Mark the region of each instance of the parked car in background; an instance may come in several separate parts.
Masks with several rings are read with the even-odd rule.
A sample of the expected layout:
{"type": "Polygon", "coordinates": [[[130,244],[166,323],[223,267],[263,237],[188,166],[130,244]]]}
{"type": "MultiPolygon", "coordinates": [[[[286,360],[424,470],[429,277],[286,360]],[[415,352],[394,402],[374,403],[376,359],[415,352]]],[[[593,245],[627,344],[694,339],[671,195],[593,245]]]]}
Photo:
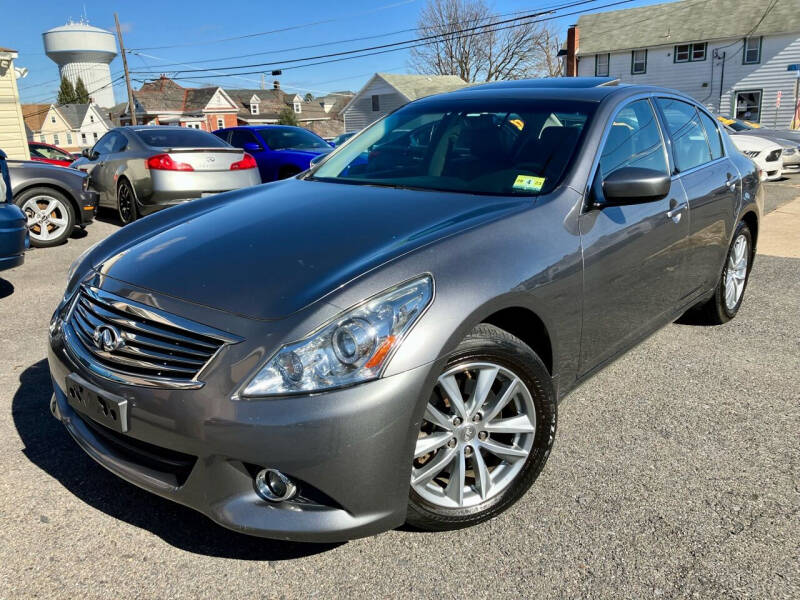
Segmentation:
{"type": "Polygon", "coordinates": [[[741,307],[753,259],[765,194],[754,163],[741,155],[705,108],[689,97],[662,88],[607,85],[609,78],[556,78],[488,84],[411,102],[377,122],[301,176],[232,194],[223,205],[209,198],[175,208],[118,231],[74,263],[64,296],[51,321],[48,357],[54,393],[50,408],[83,450],[108,469],[136,485],[200,511],[225,526],[252,535],[321,542],[371,535],[404,523],[432,531],[470,526],[500,514],[523,496],[544,468],[557,434],[557,404],[569,392],[687,310],[697,308],[696,321],[715,325],[733,319],[741,307]]]}
{"type": "Polygon", "coordinates": [[[8,167],[6,161],[6,154],[0,149],[0,271],[16,267],[24,263],[24,254],[28,244],[28,233],[25,216],[19,208],[13,202],[8,167]]]}
{"type": "Polygon", "coordinates": [[[351,132],[347,132],[339,135],[331,139],[329,143],[333,147],[337,147],[355,135],[358,131],[353,131],[351,132]]]}
{"type": "Polygon", "coordinates": [[[750,135],[744,136],[729,130],[731,141],[742,153],[753,160],[762,172],[761,176],[763,180],[776,180],[781,178],[783,174],[783,161],[782,156],[783,150],[782,146],[774,141],[758,136],[750,135]]]}
{"type": "Polygon", "coordinates": [[[91,173],[91,185],[99,194],[100,205],[116,209],[123,224],[131,223],[139,217],[190,200],[259,184],[260,180],[253,156],[230,145],[211,133],[190,128],[161,126],[143,126],[139,127],[118,127],[106,133],[96,144],[74,163],[72,167],[91,173]]]}
{"type": "Polygon", "coordinates": [[[739,135],[751,135],[775,141],[782,140],[789,140],[800,144],[800,130],[778,129],[764,128],[746,121],[719,116],[717,117],[734,132],[739,135]]]}
{"type": "Polygon", "coordinates": [[[86,227],[94,218],[98,203],[98,194],[89,189],[89,178],[86,173],[49,164],[31,161],[8,161],[14,203],[21,208],[26,217],[31,243],[34,247],[50,247],[64,243],[76,227],[86,227]]]}
{"type": "Polygon", "coordinates": [[[312,158],[332,152],[332,146],[311,131],[300,127],[277,125],[265,125],[261,126],[245,126],[218,130],[214,132],[216,136],[235,147],[244,149],[255,158],[261,179],[264,183],[288,178],[308,169],[312,158]]]}
{"type": "Polygon", "coordinates": [[[37,142],[28,142],[29,151],[32,161],[41,162],[54,165],[69,167],[74,161],[76,157],[70,153],[56,146],[37,142]]]}

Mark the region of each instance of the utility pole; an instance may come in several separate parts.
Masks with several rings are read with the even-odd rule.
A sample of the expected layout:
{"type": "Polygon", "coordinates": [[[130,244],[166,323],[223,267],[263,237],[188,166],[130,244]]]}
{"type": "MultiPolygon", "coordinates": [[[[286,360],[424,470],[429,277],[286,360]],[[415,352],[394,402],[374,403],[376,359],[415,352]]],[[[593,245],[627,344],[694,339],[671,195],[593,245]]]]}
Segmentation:
{"type": "Polygon", "coordinates": [[[117,13],[114,13],[117,35],[121,53],[127,89],[129,111],[132,125],[137,125],[136,110],[131,84],[126,54],[123,41],[120,25],[118,18],[117,13]]]}

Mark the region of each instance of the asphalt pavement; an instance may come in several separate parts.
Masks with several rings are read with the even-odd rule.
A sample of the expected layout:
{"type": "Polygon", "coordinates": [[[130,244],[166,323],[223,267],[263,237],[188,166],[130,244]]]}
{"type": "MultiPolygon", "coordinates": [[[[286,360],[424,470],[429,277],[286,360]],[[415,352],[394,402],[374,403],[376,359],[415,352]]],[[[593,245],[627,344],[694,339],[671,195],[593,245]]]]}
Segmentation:
{"type": "MultiPolygon", "coordinates": [[[[780,249],[757,257],[743,307],[735,320],[721,327],[671,324],[570,395],[560,408],[559,429],[552,455],[536,485],[511,511],[471,529],[437,534],[400,530],[339,545],[305,545],[251,538],[222,529],[195,512],[149,494],[113,476],[86,456],[48,412],[50,385],[45,358],[48,319],[63,290],[68,266],[85,248],[118,229],[113,215],[104,215],[81,235],[58,248],[30,251],[23,266],[0,277],[0,598],[394,597],[625,598],[800,598],[800,259],[782,257],[780,249]]],[[[800,176],[768,186],[767,210],[775,210],[800,196],[800,176]]]]}

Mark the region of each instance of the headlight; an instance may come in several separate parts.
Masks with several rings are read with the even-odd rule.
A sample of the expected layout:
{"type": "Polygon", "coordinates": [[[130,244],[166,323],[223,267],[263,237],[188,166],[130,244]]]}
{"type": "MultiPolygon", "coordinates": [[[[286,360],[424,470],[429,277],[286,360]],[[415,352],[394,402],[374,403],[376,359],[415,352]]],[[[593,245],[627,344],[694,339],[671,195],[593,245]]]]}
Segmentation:
{"type": "Polygon", "coordinates": [[[71,264],[68,270],[67,279],[68,284],[72,279],[72,277],[78,267],[83,261],[100,242],[97,242],[88,248],[75,259],[71,264]]]}
{"type": "Polygon", "coordinates": [[[433,283],[430,276],[424,276],[385,291],[342,313],[303,339],[280,348],[246,386],[242,393],[243,397],[256,397],[328,390],[378,378],[384,365],[431,300],[433,293],[433,283]]]}

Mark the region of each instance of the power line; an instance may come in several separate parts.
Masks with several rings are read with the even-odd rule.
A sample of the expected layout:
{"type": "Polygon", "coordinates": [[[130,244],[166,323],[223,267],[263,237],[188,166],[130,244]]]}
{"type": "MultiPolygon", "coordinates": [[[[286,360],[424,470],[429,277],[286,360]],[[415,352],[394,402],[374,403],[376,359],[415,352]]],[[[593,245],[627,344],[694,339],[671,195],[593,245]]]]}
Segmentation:
{"type": "Polygon", "coordinates": [[[344,19],[371,14],[384,10],[394,8],[415,2],[417,0],[401,0],[401,1],[378,7],[365,11],[323,20],[304,23],[266,31],[247,34],[214,40],[204,40],[200,42],[189,42],[181,44],[133,48],[130,50],[153,50],[177,48],[225,42],[270,35],[333,22],[344,19]]]}
{"type": "MultiPolygon", "coordinates": [[[[402,41],[362,48],[276,62],[246,64],[227,67],[220,67],[216,69],[202,69],[174,70],[173,73],[191,73],[206,72],[212,70],[240,69],[281,65],[342,56],[404,46],[411,44],[426,45],[418,43],[433,40],[437,43],[451,38],[458,39],[469,36],[459,36],[459,34],[473,32],[477,30],[484,30],[479,33],[503,30],[497,26],[512,23],[516,23],[515,27],[526,25],[533,18],[556,11],[555,9],[544,12],[529,13],[523,16],[500,20],[488,25],[478,25],[458,30],[419,37],[402,41]]],[[[562,5],[561,9],[592,3],[597,0],[579,0],[568,4],[562,5]]],[[[614,4],[630,3],[633,0],[623,0],[614,4]]],[[[146,73],[136,72],[140,74],[146,73]]]]}
{"type": "MultiPolygon", "coordinates": [[[[581,14],[595,10],[629,3],[634,0],[619,0],[611,3],[591,8],[530,21],[536,14],[525,17],[506,20],[500,23],[513,23],[502,27],[492,27],[484,25],[459,31],[395,43],[319,56],[288,60],[283,62],[261,63],[254,65],[242,65],[231,67],[224,67],[220,69],[240,69],[252,66],[266,66],[279,67],[283,70],[295,69],[362,58],[411,49],[416,47],[440,43],[446,39],[461,39],[481,35],[488,32],[497,32],[522,26],[534,22],[542,22],[574,15],[581,14]],[[303,62],[326,57],[338,57],[326,60],[291,66],[282,66],[291,63],[303,62]],[[527,19],[525,23],[514,23],[512,22],[527,19]],[[365,54],[353,55],[360,52],[365,54]],[[474,31],[476,28],[483,31],[474,31]]],[[[264,69],[254,71],[243,71],[222,75],[229,78],[234,75],[242,75],[261,74],[264,69]]],[[[170,71],[177,74],[183,73],[206,72],[211,69],[170,71]]],[[[566,6],[572,6],[592,3],[597,0],[583,0],[566,6]]],[[[158,72],[145,72],[137,71],[136,74],[157,74],[158,72]]],[[[176,75],[173,79],[182,79],[176,75]]]]}

